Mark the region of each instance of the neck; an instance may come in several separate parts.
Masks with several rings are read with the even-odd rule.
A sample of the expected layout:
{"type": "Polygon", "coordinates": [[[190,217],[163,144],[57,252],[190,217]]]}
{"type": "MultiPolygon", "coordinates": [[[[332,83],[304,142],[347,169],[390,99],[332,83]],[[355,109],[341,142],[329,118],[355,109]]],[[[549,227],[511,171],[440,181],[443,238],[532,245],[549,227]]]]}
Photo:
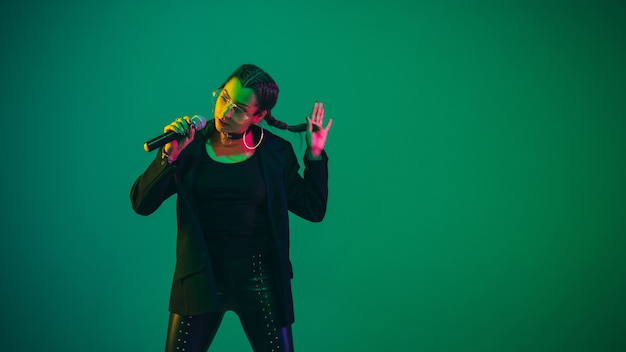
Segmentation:
{"type": "Polygon", "coordinates": [[[248,130],[241,133],[217,132],[219,133],[220,140],[222,145],[229,145],[233,144],[234,140],[235,141],[241,142],[240,141],[249,129],[248,130]]]}

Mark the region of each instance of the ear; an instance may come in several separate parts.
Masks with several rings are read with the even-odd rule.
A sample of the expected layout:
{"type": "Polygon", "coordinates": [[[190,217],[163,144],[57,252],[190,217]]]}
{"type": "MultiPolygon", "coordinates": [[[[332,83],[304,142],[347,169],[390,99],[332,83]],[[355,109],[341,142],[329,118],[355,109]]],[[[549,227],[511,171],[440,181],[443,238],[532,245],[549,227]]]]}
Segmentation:
{"type": "Polygon", "coordinates": [[[252,116],[253,122],[254,124],[258,124],[266,115],[267,114],[267,110],[263,110],[261,113],[255,114],[252,116]]]}

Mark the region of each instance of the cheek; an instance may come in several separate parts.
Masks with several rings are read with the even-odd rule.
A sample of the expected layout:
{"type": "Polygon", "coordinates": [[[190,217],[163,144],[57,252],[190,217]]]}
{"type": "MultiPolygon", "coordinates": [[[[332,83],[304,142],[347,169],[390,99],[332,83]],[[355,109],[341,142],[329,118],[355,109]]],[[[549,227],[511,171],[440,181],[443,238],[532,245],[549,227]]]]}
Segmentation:
{"type": "Polygon", "coordinates": [[[259,121],[263,120],[266,115],[266,112],[264,111],[257,115],[252,115],[252,120],[256,123],[261,122],[259,121]]]}

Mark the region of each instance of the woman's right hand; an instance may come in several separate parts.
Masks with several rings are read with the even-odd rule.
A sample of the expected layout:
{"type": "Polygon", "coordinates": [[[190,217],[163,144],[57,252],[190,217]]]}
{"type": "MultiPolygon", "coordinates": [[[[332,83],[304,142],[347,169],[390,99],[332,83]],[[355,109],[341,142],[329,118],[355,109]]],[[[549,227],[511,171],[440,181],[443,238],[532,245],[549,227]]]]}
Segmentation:
{"type": "Polygon", "coordinates": [[[195,136],[195,130],[192,126],[190,117],[186,116],[177,119],[168,125],[164,127],[164,134],[171,131],[181,135],[181,137],[171,142],[164,145],[164,151],[168,156],[169,163],[174,162],[180,154],[193,140],[195,136]]]}

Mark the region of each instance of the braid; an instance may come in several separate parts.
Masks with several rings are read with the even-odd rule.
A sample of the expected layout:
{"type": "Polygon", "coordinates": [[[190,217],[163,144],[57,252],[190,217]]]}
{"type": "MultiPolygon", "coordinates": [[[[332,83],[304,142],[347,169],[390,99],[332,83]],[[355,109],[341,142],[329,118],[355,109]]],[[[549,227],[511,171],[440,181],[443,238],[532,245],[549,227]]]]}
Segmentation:
{"type": "Polygon", "coordinates": [[[265,117],[264,120],[270,125],[283,130],[288,130],[289,128],[289,126],[285,123],[276,119],[275,117],[268,113],[265,117]]]}
{"type": "Polygon", "coordinates": [[[268,113],[265,117],[264,120],[270,125],[279,129],[286,130],[293,132],[302,132],[306,131],[307,125],[306,123],[291,126],[286,124],[287,123],[277,120],[275,117],[268,113]]]}

